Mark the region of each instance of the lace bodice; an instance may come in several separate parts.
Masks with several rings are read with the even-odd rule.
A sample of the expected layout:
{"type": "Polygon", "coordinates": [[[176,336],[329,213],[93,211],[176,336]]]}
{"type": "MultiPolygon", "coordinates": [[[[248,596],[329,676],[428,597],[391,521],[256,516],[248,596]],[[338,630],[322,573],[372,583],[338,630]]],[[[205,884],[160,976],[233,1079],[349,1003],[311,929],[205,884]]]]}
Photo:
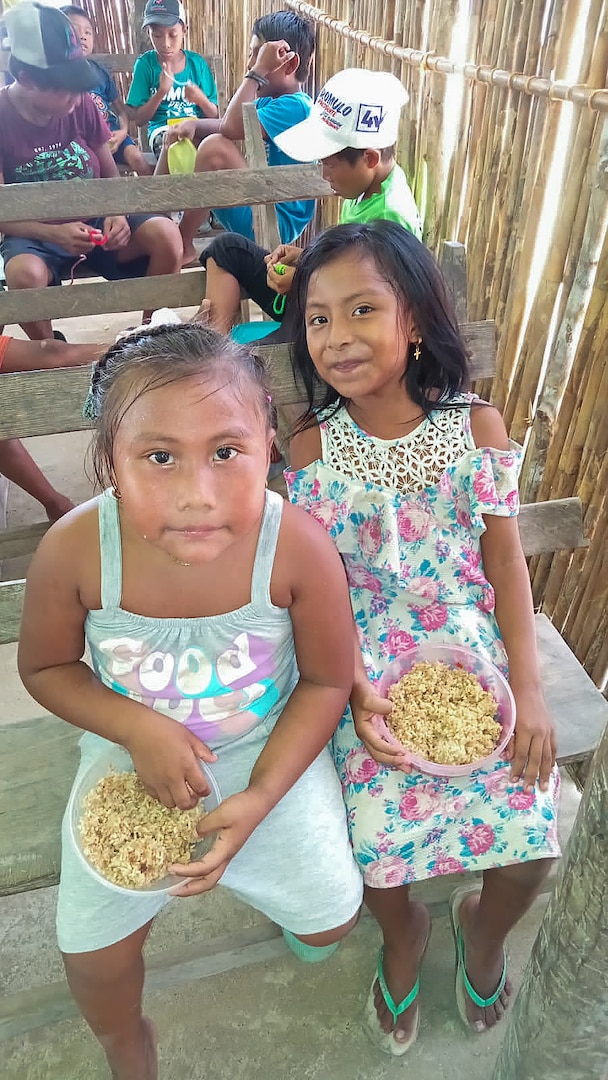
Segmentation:
{"type": "MultiPolygon", "coordinates": [[[[320,422],[323,463],[336,471],[359,482],[371,483],[383,488],[403,492],[413,492],[435,485],[447,469],[475,446],[470,427],[470,410],[463,406],[436,410],[409,434],[394,440],[383,440],[363,432],[351,418],[346,408],[342,408],[334,415],[320,422]]],[[[461,401],[468,404],[473,395],[462,396],[461,401]]]]}

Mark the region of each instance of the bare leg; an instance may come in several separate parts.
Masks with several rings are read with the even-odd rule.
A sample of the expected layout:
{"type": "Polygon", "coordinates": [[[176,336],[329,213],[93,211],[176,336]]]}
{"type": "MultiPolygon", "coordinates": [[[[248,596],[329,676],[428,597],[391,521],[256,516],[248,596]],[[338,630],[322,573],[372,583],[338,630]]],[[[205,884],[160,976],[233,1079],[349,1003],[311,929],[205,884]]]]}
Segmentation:
{"type": "Polygon", "coordinates": [[[73,508],[73,503],[65,496],[55,490],[46,478],[23,445],[18,439],[0,440],[0,473],[34,498],[43,506],[50,522],[54,522],[73,508]]]}
{"type": "MultiPolygon", "coordinates": [[[[427,908],[421,903],[409,901],[409,886],[404,885],[396,888],[377,889],[366,886],[364,892],[365,902],[379,924],[383,934],[383,969],[386,982],[394,1002],[399,1003],[410,993],[415,982],[430,930],[430,916],[427,908]]],[[[376,981],[375,990],[375,1001],[378,1018],[384,1032],[389,1033],[395,1029],[395,1042],[404,1042],[410,1038],[415,1023],[417,1003],[415,1002],[400,1015],[395,1024],[376,981]]]]}
{"type": "Polygon", "coordinates": [[[114,1080],[158,1080],[155,1032],[150,1022],[143,1017],[141,1009],[144,978],[143,945],[151,924],[151,922],[115,945],[94,952],[63,955],[67,981],[82,1014],[104,1049],[114,1080]]]}
{"type": "Polygon", "coordinates": [[[209,324],[218,331],[227,334],[234,324],[240,308],[241,288],[240,284],[235,277],[220,267],[213,258],[209,257],[206,263],[206,309],[209,313],[209,324]]]}
{"type": "MultiPolygon", "coordinates": [[[[463,935],[467,975],[473,987],[482,998],[491,997],[500,982],[503,966],[503,952],[506,936],[524,915],[538,894],[542,884],[550,869],[553,859],[543,859],[484,871],[481,895],[474,893],[463,900],[458,913],[463,935]]],[[[466,994],[468,1019],[473,1029],[478,1032],[493,1027],[502,1016],[508,1004],[511,986],[507,979],[504,991],[494,1005],[486,1009],[479,1008],[466,994]]]]}
{"type": "MultiPolygon", "coordinates": [[[[241,153],[232,141],[219,134],[215,134],[207,137],[200,145],[197,154],[195,172],[200,172],[246,168],[246,161],[241,153]]],[[[192,262],[196,257],[196,252],[193,245],[193,239],[209,208],[198,210],[185,210],[180,226],[183,242],[183,265],[192,262]]]]}
{"type": "MultiPolygon", "coordinates": [[[[51,278],[47,267],[43,260],[35,255],[29,254],[15,255],[5,264],[6,281],[9,289],[45,288],[49,285],[51,278]]],[[[52,325],[50,320],[39,320],[21,324],[24,331],[30,339],[39,340],[53,337],[52,325]]]]}
{"type": "Polygon", "coordinates": [[[329,931],[308,935],[294,935],[299,940],[312,947],[323,948],[342,940],[357,923],[359,916],[359,911],[346,923],[329,931]]]}
{"type": "Polygon", "coordinates": [[[124,150],[123,156],[125,161],[129,168],[140,176],[151,175],[155,172],[153,166],[146,161],[138,147],[134,145],[128,145],[124,150]]]}
{"type": "Polygon", "coordinates": [[[3,373],[31,370],[77,366],[91,363],[105,351],[106,346],[99,344],[71,344],[53,339],[29,341],[10,338],[2,368],[3,373]]]}
{"type": "MultiPolygon", "coordinates": [[[[167,217],[153,217],[144,222],[133,234],[127,246],[117,253],[117,261],[122,264],[142,255],[147,255],[149,259],[147,276],[153,276],[177,273],[181,271],[182,257],[181,237],[177,226],[167,217]]],[[[143,320],[149,319],[152,311],[148,310],[143,312],[143,320]]]]}

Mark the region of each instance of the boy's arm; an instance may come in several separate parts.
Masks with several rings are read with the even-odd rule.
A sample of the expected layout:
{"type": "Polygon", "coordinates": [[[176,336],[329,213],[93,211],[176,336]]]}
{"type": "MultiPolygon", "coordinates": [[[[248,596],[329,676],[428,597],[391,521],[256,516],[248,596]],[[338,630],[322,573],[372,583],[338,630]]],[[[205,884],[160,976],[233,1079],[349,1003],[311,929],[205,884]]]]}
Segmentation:
{"type": "Polygon", "coordinates": [[[269,75],[283,66],[294,54],[287,42],[281,41],[264,43],[260,49],[254,65],[246,74],[241,84],[227,106],[226,112],[220,123],[220,133],[233,141],[244,139],[244,131],[242,109],[243,104],[254,101],[259,92],[263,96],[264,86],[259,86],[255,79],[247,76],[257,76],[261,79],[267,79],[269,75]]]}
{"type": "Polygon", "coordinates": [[[158,87],[151,95],[149,94],[150,76],[145,69],[150,67],[147,62],[143,63],[144,58],[140,57],[135,63],[132,82],[127,99],[127,114],[138,126],[142,126],[152,119],[157,111],[161,102],[173,85],[173,78],[166,69],[166,65],[162,66],[158,87]]]}
{"type": "Polygon", "coordinates": [[[189,102],[197,106],[203,113],[205,118],[212,119],[217,118],[218,114],[218,107],[210,100],[201,87],[193,83],[188,83],[184,90],[184,95],[189,102]]]}

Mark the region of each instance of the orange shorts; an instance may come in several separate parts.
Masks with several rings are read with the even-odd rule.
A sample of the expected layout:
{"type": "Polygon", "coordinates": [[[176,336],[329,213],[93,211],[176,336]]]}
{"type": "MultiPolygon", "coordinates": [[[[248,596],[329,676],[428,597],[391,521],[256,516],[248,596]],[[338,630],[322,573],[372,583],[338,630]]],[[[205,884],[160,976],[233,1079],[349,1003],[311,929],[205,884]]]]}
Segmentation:
{"type": "Polygon", "coordinates": [[[2,367],[3,363],[11,338],[5,335],[0,335],[0,370],[2,367]]]}

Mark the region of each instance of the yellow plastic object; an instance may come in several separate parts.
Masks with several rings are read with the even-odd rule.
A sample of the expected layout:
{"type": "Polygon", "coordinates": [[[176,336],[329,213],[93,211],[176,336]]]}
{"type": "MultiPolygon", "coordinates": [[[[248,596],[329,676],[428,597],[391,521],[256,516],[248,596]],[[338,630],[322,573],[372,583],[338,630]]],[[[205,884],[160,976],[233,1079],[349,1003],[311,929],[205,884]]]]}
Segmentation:
{"type": "Polygon", "coordinates": [[[190,139],[182,139],[170,145],[167,151],[167,160],[169,173],[173,175],[179,174],[188,175],[194,173],[197,151],[196,147],[190,139]]]}

